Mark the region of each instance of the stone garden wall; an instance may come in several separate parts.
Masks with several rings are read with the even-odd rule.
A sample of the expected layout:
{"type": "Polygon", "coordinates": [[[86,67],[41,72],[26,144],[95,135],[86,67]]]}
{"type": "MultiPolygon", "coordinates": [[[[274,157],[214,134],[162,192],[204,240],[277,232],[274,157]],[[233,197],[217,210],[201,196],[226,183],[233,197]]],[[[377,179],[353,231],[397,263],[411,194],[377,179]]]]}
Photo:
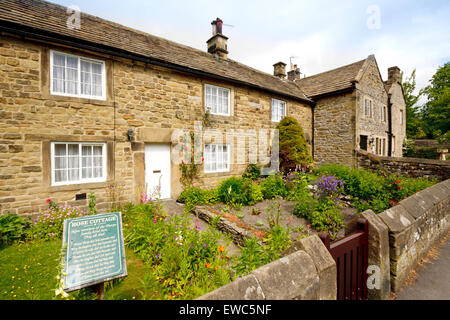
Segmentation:
{"type": "Polygon", "coordinates": [[[450,178],[450,161],[433,160],[417,158],[400,158],[376,156],[361,150],[357,150],[357,167],[362,168],[376,170],[386,170],[392,173],[406,175],[413,177],[421,177],[436,178],[439,182],[450,178]]]}
{"type": "Polygon", "coordinates": [[[255,270],[249,274],[211,292],[198,298],[198,300],[315,300],[331,300],[336,299],[336,265],[332,257],[317,235],[314,235],[297,241],[288,253],[293,252],[273,262],[263,266],[255,270]]]}

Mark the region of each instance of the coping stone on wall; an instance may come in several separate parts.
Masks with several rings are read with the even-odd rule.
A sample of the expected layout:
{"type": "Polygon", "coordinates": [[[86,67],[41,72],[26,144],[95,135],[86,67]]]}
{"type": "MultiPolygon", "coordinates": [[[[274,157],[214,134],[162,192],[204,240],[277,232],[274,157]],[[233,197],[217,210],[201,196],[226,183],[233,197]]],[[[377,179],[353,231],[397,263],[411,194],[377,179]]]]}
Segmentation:
{"type": "Polygon", "coordinates": [[[408,213],[406,209],[402,206],[397,205],[383,212],[378,215],[389,228],[389,231],[393,233],[397,233],[402,231],[409,226],[414,223],[415,219],[408,213]]]}
{"type": "Polygon", "coordinates": [[[264,300],[265,298],[264,294],[255,276],[251,274],[240,278],[232,282],[231,282],[226,285],[208,293],[196,299],[198,300],[264,300]]]}

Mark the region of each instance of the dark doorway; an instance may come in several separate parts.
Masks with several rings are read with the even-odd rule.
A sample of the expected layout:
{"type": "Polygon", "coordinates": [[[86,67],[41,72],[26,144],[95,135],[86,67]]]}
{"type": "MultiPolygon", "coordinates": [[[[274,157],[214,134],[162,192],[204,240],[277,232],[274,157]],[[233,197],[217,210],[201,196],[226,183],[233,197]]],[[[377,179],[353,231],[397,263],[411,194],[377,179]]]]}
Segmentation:
{"type": "Polygon", "coordinates": [[[368,136],[364,135],[360,135],[360,149],[363,150],[367,151],[368,146],[367,144],[368,140],[368,136]]]}

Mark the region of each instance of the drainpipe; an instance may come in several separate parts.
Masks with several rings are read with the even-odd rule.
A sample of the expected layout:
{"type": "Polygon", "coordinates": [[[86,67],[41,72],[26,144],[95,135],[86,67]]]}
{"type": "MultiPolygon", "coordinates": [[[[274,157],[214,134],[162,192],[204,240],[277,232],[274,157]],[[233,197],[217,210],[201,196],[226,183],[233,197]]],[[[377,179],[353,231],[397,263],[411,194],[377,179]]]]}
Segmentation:
{"type": "Polygon", "coordinates": [[[391,157],[392,157],[392,135],[393,137],[392,128],[392,107],[391,98],[389,94],[388,96],[388,104],[387,108],[388,118],[388,133],[387,131],[388,137],[388,156],[391,157]]]}

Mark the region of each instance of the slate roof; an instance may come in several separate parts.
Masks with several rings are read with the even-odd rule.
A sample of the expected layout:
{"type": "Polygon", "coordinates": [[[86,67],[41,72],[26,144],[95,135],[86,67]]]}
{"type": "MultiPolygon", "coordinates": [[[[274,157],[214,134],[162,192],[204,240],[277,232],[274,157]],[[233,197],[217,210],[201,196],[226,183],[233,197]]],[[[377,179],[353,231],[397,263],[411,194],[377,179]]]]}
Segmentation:
{"type": "Polygon", "coordinates": [[[365,59],[360,61],[318,74],[296,80],[296,84],[306,93],[306,95],[314,99],[315,97],[334,92],[352,88],[353,83],[356,79],[359,72],[367,59],[365,59]]]}
{"type": "Polygon", "coordinates": [[[59,38],[76,42],[80,41],[118,52],[125,52],[142,57],[150,58],[154,61],[162,61],[174,66],[181,66],[184,70],[199,71],[203,74],[216,76],[222,79],[229,79],[258,88],[283,95],[303,100],[305,102],[314,103],[305,94],[301,88],[293,82],[279,78],[244,65],[230,59],[224,60],[217,59],[207,52],[203,51],[183,45],[111,22],[88,14],[81,13],[81,30],[72,30],[67,27],[67,20],[70,15],[65,7],[40,0],[1,0],[0,11],[0,30],[15,32],[30,32],[34,35],[45,34],[49,41],[59,38]]]}

